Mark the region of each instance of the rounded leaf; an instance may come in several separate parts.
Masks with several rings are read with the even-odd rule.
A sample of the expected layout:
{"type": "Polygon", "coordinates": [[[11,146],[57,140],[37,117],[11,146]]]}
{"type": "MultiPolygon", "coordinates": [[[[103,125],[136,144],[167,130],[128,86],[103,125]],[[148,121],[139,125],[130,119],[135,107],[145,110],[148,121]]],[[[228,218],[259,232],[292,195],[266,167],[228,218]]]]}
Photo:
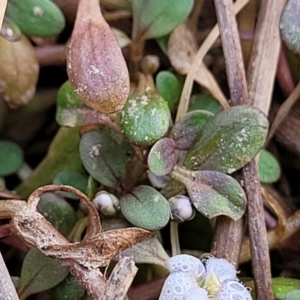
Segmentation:
{"type": "Polygon", "coordinates": [[[23,163],[23,152],[21,148],[15,143],[10,141],[0,141],[0,177],[10,175],[15,173],[19,170],[23,163]]]}
{"type": "Polygon", "coordinates": [[[243,189],[237,181],[230,176],[220,172],[214,171],[190,171],[176,166],[172,172],[172,177],[185,185],[189,196],[196,209],[201,213],[208,218],[212,218],[221,215],[225,215],[234,220],[241,218],[245,211],[246,207],[246,196],[243,189]]]}
{"type": "Polygon", "coordinates": [[[294,290],[290,292],[289,292],[286,297],[285,300],[299,300],[300,298],[300,290],[294,290]]]}
{"type": "Polygon", "coordinates": [[[259,152],[258,165],[258,171],[259,177],[261,182],[266,183],[271,183],[275,182],[279,179],[281,174],[281,170],[280,165],[278,161],[270,152],[263,149],[259,152]]]}
{"type": "Polygon", "coordinates": [[[0,36],[0,53],[1,51],[0,60],[0,93],[5,101],[6,101],[10,107],[15,108],[26,104],[31,100],[35,93],[37,81],[38,80],[39,68],[37,57],[33,47],[29,41],[25,36],[22,36],[21,40],[14,42],[10,42],[0,36]]]}
{"type": "Polygon", "coordinates": [[[25,33],[32,36],[39,37],[46,37],[56,35],[60,33],[64,29],[65,25],[65,21],[64,16],[59,8],[56,4],[49,0],[9,0],[6,13],[21,29],[25,33]]]}
{"type": "Polygon", "coordinates": [[[120,202],[120,208],[122,213],[129,222],[136,226],[149,230],[158,230],[164,227],[168,223],[170,216],[170,209],[168,201],[156,190],[150,186],[142,185],[136,187],[129,193],[121,197],[120,202]]]}
{"type": "Polygon", "coordinates": [[[132,34],[133,38],[137,38],[137,37],[145,39],[157,38],[165,35],[169,33],[177,26],[185,20],[188,16],[192,9],[194,2],[193,0],[172,0],[172,9],[170,9],[170,2],[167,0],[154,0],[148,1],[132,0],[131,3],[132,7],[133,19],[133,25],[132,34]]]}
{"type": "Polygon", "coordinates": [[[134,155],[134,151],[130,144],[123,138],[123,136],[109,128],[103,126],[98,130],[87,131],[81,138],[79,150],[82,162],[89,174],[102,184],[107,186],[116,188],[120,187],[126,178],[126,165],[129,159],[134,155]]]}
{"type": "Polygon", "coordinates": [[[213,114],[207,111],[200,110],[196,110],[187,113],[177,122],[173,126],[168,136],[175,141],[175,148],[182,150],[186,150],[190,148],[195,138],[200,131],[211,117],[213,117],[213,114]]]}
{"type": "Polygon", "coordinates": [[[44,193],[41,197],[38,206],[38,211],[45,216],[48,221],[52,223],[53,226],[65,236],[67,237],[75,225],[77,221],[77,217],[75,212],[72,206],[65,200],[60,197],[54,193],[44,193]]]}
{"type": "Polygon", "coordinates": [[[148,164],[149,170],[158,176],[162,176],[167,174],[171,171],[174,166],[176,162],[175,149],[175,144],[173,140],[169,138],[162,138],[155,143],[151,149],[148,156],[148,164]]]}
{"type": "Polygon", "coordinates": [[[85,289],[83,287],[73,275],[69,274],[66,278],[53,289],[53,293],[56,300],[80,300],[84,294],[85,293],[85,289]]]}
{"type": "Polygon", "coordinates": [[[218,113],[219,112],[223,109],[219,101],[217,101],[214,97],[209,94],[199,94],[192,96],[191,99],[189,106],[188,111],[198,110],[202,110],[209,111],[214,114],[218,113]]]}
{"type": "MultiPolygon", "coordinates": [[[[68,185],[72,186],[76,188],[84,193],[86,190],[88,182],[88,179],[84,176],[82,174],[70,171],[61,171],[55,176],[53,180],[53,184],[60,185],[68,185]]],[[[74,199],[78,199],[78,196],[74,195],[74,194],[66,192],[59,192],[63,195],[64,195],[69,198],[74,199]]]]}
{"type": "Polygon", "coordinates": [[[166,134],[171,122],[171,117],[169,108],[167,102],[158,94],[153,94],[149,95],[143,94],[134,94],[127,102],[122,110],[121,119],[121,126],[124,134],[131,143],[141,146],[146,146],[151,145],[166,134]]]}
{"type": "Polygon", "coordinates": [[[300,20],[299,16],[300,12],[300,4],[298,0],[289,0],[286,5],[281,16],[280,25],[280,30],[282,39],[290,50],[296,53],[300,53],[300,20]]]}
{"type": "Polygon", "coordinates": [[[258,152],[262,148],[264,144],[268,129],[268,121],[265,115],[259,110],[251,107],[241,106],[236,106],[222,111],[209,120],[197,136],[192,146],[187,154],[184,165],[189,169],[194,169],[215,170],[227,173],[232,173],[241,168],[251,160],[258,152]]]}
{"type": "Polygon", "coordinates": [[[155,84],[158,91],[166,101],[167,101],[171,111],[174,111],[179,101],[181,90],[181,85],[178,79],[172,72],[168,71],[162,71],[157,74],[155,84]]]}

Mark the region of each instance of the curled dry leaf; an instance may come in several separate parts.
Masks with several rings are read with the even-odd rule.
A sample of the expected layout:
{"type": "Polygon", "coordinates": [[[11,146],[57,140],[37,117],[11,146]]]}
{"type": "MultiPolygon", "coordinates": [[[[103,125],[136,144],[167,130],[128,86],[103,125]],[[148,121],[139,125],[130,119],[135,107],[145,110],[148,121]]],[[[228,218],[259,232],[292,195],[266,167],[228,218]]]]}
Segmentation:
{"type": "Polygon", "coordinates": [[[108,265],[115,255],[128,248],[146,239],[154,236],[154,234],[148,231],[138,228],[125,228],[123,229],[117,229],[99,233],[96,237],[79,243],[73,244],[72,243],[63,245],[50,245],[43,248],[42,251],[47,255],[62,259],[71,258],[76,260],[80,264],[88,268],[95,268],[104,267],[108,265]]]}
{"type": "Polygon", "coordinates": [[[130,87],[128,70],[117,40],[111,29],[104,19],[101,13],[98,0],[89,0],[91,1],[80,0],[76,19],[67,56],[67,69],[70,81],[76,92],[85,104],[101,112],[109,114],[121,109],[126,102],[129,92],[130,87]]]}
{"type": "Polygon", "coordinates": [[[38,79],[39,69],[38,61],[33,47],[29,41],[25,36],[22,36],[21,40],[13,43],[8,41],[1,37],[0,38],[0,52],[1,50],[0,63],[1,67],[0,72],[0,94],[11,108],[17,108],[28,103],[31,100],[35,93],[36,85],[38,79]]]}
{"type": "MultiPolygon", "coordinates": [[[[181,24],[173,31],[170,37],[168,44],[168,56],[172,65],[178,73],[183,74],[187,74],[191,68],[195,56],[197,51],[197,47],[194,38],[192,34],[189,30],[185,24],[181,24]]],[[[195,76],[195,81],[208,91],[219,101],[221,105],[225,108],[229,107],[226,99],[213,75],[203,63],[201,63],[195,76]]]]}

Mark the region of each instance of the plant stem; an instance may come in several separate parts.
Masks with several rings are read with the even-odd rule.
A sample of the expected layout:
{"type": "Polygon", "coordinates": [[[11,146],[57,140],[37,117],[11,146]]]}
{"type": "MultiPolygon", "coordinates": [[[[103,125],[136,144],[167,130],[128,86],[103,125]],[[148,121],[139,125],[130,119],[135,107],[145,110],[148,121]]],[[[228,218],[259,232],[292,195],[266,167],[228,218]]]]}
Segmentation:
{"type": "Polygon", "coordinates": [[[171,244],[171,250],[172,256],[173,256],[177,255],[181,253],[180,248],[179,238],[178,227],[178,223],[173,221],[170,222],[170,226],[171,244]]]}
{"type": "MultiPolygon", "coordinates": [[[[246,104],[249,102],[247,86],[239,35],[236,21],[234,13],[232,0],[214,0],[218,22],[221,34],[221,37],[226,66],[227,77],[232,105],[246,104]]],[[[215,256],[225,258],[236,265],[238,268],[238,263],[239,255],[242,243],[243,233],[243,220],[241,219],[236,222],[224,217],[219,217],[217,220],[216,227],[214,233],[211,251],[215,256]]]]}

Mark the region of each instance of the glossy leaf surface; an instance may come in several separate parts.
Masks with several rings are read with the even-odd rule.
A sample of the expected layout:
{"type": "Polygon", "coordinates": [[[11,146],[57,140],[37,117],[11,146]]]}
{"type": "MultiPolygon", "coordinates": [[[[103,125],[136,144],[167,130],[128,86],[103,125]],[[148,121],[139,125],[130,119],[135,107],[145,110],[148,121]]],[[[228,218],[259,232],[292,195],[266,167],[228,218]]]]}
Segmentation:
{"type": "Polygon", "coordinates": [[[37,249],[31,249],[27,254],[24,260],[21,273],[20,283],[18,289],[18,293],[21,298],[24,299],[30,295],[47,290],[53,287],[63,280],[67,276],[68,272],[67,268],[60,265],[59,261],[46,256],[37,249]]]}
{"type": "Polygon", "coordinates": [[[194,140],[199,132],[203,129],[205,125],[212,116],[213,118],[213,114],[207,111],[199,110],[189,112],[182,117],[178,122],[176,122],[170,131],[169,136],[171,138],[175,141],[175,147],[181,150],[185,150],[189,149],[192,145],[194,140]]]}
{"type": "Polygon", "coordinates": [[[87,132],[81,137],[80,146],[80,154],[83,165],[91,176],[104,185],[116,188],[120,187],[126,178],[126,165],[129,159],[133,157],[134,151],[128,142],[118,133],[104,126],[98,130],[94,130],[87,132]]]}
{"type": "Polygon", "coordinates": [[[173,140],[169,138],[162,138],[155,143],[151,149],[148,156],[148,164],[149,170],[158,176],[162,176],[168,174],[172,169],[176,162],[175,149],[175,144],[173,140]]]}
{"type": "Polygon", "coordinates": [[[21,29],[25,33],[32,36],[39,37],[46,37],[56,35],[60,33],[63,29],[65,25],[65,21],[64,16],[61,11],[56,4],[49,0],[24,0],[20,1],[16,0],[9,0],[7,8],[7,14],[21,29]]]}
{"type": "Polygon", "coordinates": [[[205,216],[211,218],[221,215],[227,216],[234,220],[238,220],[244,213],[246,206],[246,197],[244,191],[237,181],[230,176],[220,172],[214,171],[190,171],[180,167],[176,167],[172,173],[172,177],[185,185],[189,196],[195,208],[205,216]]]}
{"type": "Polygon", "coordinates": [[[193,6],[194,0],[172,0],[172,9],[170,9],[170,2],[167,0],[154,0],[148,1],[134,0],[130,1],[132,5],[133,19],[133,30],[132,34],[133,38],[142,36],[143,39],[157,38],[167,34],[171,32],[174,28],[185,20],[191,11],[193,6]]]}
{"type": "Polygon", "coordinates": [[[219,113],[213,118],[207,122],[203,130],[199,133],[187,155],[185,162],[185,166],[189,169],[215,170],[227,173],[232,173],[247,164],[257,153],[263,147],[268,129],[268,121],[266,117],[261,111],[251,107],[241,106],[235,106],[219,113]]]}
{"type": "Polygon", "coordinates": [[[151,187],[145,185],[141,185],[136,187],[129,193],[121,197],[120,202],[120,208],[122,213],[129,222],[138,227],[150,230],[157,230],[162,228],[168,223],[170,216],[170,208],[168,202],[158,191],[151,187]]]}

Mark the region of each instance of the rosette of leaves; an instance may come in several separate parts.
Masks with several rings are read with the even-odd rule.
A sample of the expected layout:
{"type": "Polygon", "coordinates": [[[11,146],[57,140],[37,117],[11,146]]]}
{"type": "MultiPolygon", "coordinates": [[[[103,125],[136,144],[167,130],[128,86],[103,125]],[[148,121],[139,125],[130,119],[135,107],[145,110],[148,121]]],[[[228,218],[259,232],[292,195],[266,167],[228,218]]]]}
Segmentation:
{"type": "MultiPolygon", "coordinates": [[[[169,173],[173,178],[184,185],[195,208],[204,215],[209,218],[221,215],[225,215],[235,220],[239,219],[243,215],[246,205],[246,196],[240,184],[233,178],[225,173],[230,174],[241,168],[251,160],[258,152],[263,147],[268,128],[268,120],[262,112],[250,107],[236,106],[223,111],[212,117],[212,114],[201,111],[190,112],[184,118],[174,125],[170,132],[169,137],[158,141],[152,148],[148,157],[148,167],[155,174],[161,176],[169,173]],[[189,149],[186,156],[182,167],[176,166],[175,149],[189,149]]],[[[175,186],[171,181],[170,185],[175,186]]]]}

